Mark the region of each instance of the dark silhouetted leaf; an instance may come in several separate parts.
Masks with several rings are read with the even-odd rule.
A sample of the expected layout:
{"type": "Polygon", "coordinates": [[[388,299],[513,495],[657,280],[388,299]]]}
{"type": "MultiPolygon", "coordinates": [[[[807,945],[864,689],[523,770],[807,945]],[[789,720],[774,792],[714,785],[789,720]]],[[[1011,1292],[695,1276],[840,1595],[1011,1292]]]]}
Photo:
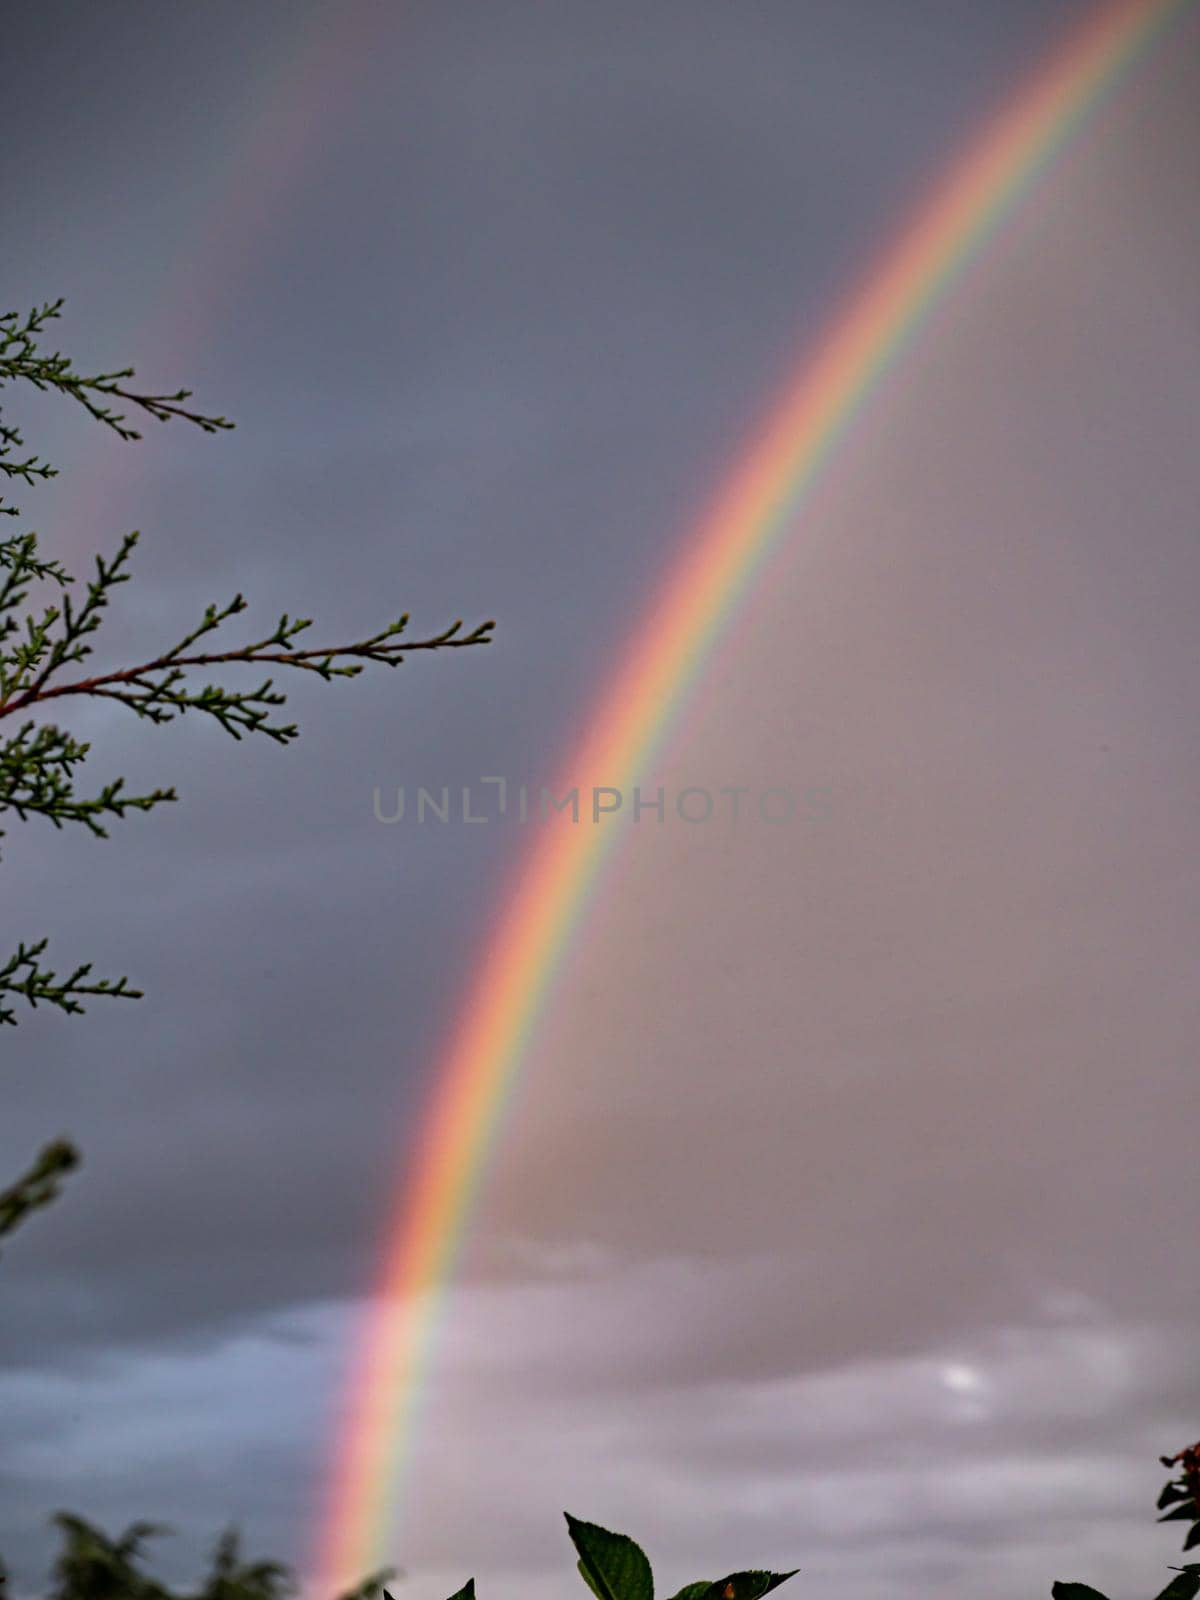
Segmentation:
{"type": "Polygon", "coordinates": [[[1188,1495],[1182,1502],[1158,1518],[1157,1522],[1164,1522],[1174,1520],[1195,1520],[1197,1513],[1192,1498],[1188,1495]]]}
{"type": "Polygon", "coordinates": [[[574,1518],[570,1513],[564,1513],[571,1538],[579,1554],[579,1570],[598,1600],[653,1600],[653,1583],[650,1565],[643,1551],[631,1538],[574,1518]]]}
{"type": "Polygon", "coordinates": [[[710,1585],[707,1591],[706,1600],[758,1600],[797,1573],[801,1569],[794,1569],[786,1573],[780,1574],[767,1571],[753,1570],[734,1573],[710,1585]]]}
{"type": "Polygon", "coordinates": [[[1157,1596],[1155,1600],[1193,1600],[1200,1591],[1200,1573],[1194,1569],[1190,1570],[1185,1569],[1157,1596]]]}
{"type": "Polygon", "coordinates": [[[1167,1484],[1162,1491],[1156,1503],[1159,1510],[1173,1503],[1191,1498],[1190,1492],[1184,1487],[1172,1482],[1167,1484]]]}

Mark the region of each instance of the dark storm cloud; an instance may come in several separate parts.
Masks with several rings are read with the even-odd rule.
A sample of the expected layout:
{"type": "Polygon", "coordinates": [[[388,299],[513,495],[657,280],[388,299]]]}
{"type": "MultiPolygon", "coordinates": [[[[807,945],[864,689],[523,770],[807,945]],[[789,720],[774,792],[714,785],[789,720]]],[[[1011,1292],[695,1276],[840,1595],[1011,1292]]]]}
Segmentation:
{"type": "MultiPolygon", "coordinates": [[[[911,183],[975,99],[914,39],[909,66],[943,94],[943,120],[913,116],[913,77],[880,72],[881,54],[905,46],[885,19],[790,18],[778,7],[747,32],[715,11],[698,31],[664,11],[587,43],[584,13],[548,22],[516,8],[500,28],[490,12],[380,26],[380,52],[359,66],[366,88],[319,142],[306,206],[285,213],[279,246],[248,300],[238,239],[228,242],[235,317],[204,331],[202,399],[238,417],[239,433],[208,441],[153,427],[136,447],[64,429],[57,451],[64,477],[39,493],[37,520],[53,539],[54,507],[87,508],[69,464],[85,439],[103,469],[106,534],[70,538],[79,558],[130,519],[146,526],[134,583],[105,639],[111,657],[187,628],[200,601],[243,586],[268,620],[280,603],[318,617],[331,637],[406,606],[436,627],[453,611],[501,618],[500,639],[484,659],[410,663],[400,674],[338,687],[287,685],[305,736],[294,750],[234,748],[217,729],[177,727],[148,740],[142,727],[86,714],[77,725],[105,730],[95,762],[145,786],[176,780],[183,804],[115,829],[109,845],[26,836],[29,893],[72,920],[68,958],[99,949],[149,991],[134,1015],[38,1028],[59,1121],[88,1126],[94,1166],[108,1108],[150,1094],[168,1150],[187,1125],[192,1185],[164,1159],[155,1226],[189,1260],[208,1210],[200,1201],[215,1173],[223,1193],[258,1181],[219,1148],[232,1105],[271,1163],[309,1091],[326,1147],[380,1141],[361,1157],[378,1175],[395,1145],[396,1078],[420,1078],[432,1038],[428,994],[455,992],[467,914],[485,904],[506,839],[382,833],[368,810],[374,784],[439,782],[493,770],[547,777],[580,704],[590,699],[697,492],[759,393],[771,340],[791,339],[844,253],[871,233],[896,178],[911,183]],[[206,998],[181,1038],[172,1004],[183,989],[206,998]],[[840,98],[871,88],[877,121],[846,115],[840,98]],[[780,204],[780,173],[830,190],[780,204]],[[359,1096],[366,1080],[383,1090],[387,1130],[359,1096]],[[337,287],[337,324],[314,324],[326,287],[337,287]],[[816,200],[834,263],[811,242],[816,200]],[[387,269],[387,295],[364,295],[362,279],[387,269]],[[68,900],[76,872],[93,887],[83,907],[68,900]],[[114,1059],[77,1072],[104,1042],[114,1059]],[[531,150],[540,164],[537,184],[518,158],[531,150]],[[906,140],[878,137],[888,117],[906,140]]],[[[296,46],[281,11],[260,13],[259,32],[177,13],[150,28],[138,8],[116,8],[91,43],[119,84],[138,84],[149,128],[175,74],[184,94],[215,95],[221,66],[232,98],[249,93],[262,62],[286,63],[296,46]]],[[[938,37],[985,77],[1025,47],[1026,20],[989,34],[962,30],[962,15],[938,37]]],[[[79,32],[63,27],[60,52],[34,32],[28,48],[62,69],[37,103],[46,117],[72,92],[88,58],[79,32]]],[[[363,1216],[353,1202],[299,1176],[282,1184],[310,1196],[312,1226],[361,1241],[363,1216]]],[[[194,134],[191,109],[161,131],[176,160],[207,175],[229,160],[194,134]]],[[[107,357],[113,336],[91,323],[89,299],[74,292],[62,340],[107,357]]],[[[87,184],[83,151],[49,138],[32,147],[51,173],[87,184]]],[[[88,151],[111,162],[132,116],[119,95],[88,151]]],[[[148,151],[128,172],[148,198],[168,181],[148,151]]],[[[209,1286],[167,1298],[180,1320],[213,1305],[209,1286]]],[[[14,838],[8,851],[11,904],[21,904],[14,838]]],[[[44,249],[23,272],[54,273],[44,249]]],[[[211,102],[222,127],[239,118],[211,102]]],[[[35,1097],[27,1126],[45,1122],[35,1097]]]]}
{"type": "MultiPolygon", "coordinates": [[[[235,199],[240,147],[296,59],[306,21],[285,5],[26,7],[5,107],[24,168],[6,181],[6,305],[67,293],[55,339],[87,368],[135,363],[149,384],[186,384],[240,427],[218,440],[153,426],[130,448],[35,400],[26,431],[63,477],[19,496],[31,524],[78,573],[127,526],[146,529],[131,583],[115,600],[105,661],[183,633],[205,603],[244,590],[268,626],[284,606],[340,640],[409,608],[418,627],[497,616],[494,647],[333,686],[286,682],[297,747],[235,746],[216,728],[147,729],[86,708],[71,724],[95,740],[94,777],[179,786],[181,805],[114,826],[108,843],[14,825],[3,844],[11,936],[50,932],[56,964],[131,975],[148,997],[9,1030],[2,1146],[9,1169],[60,1130],[80,1139],[87,1161],[65,1198],[4,1250],[0,1547],[30,1594],[51,1549],[43,1518],[61,1503],[116,1525],[146,1514],[179,1523],[181,1575],[224,1517],[238,1515],[261,1548],[300,1560],[338,1377],[438,1048],[521,839],[503,828],[384,828],[371,815],[373,787],[549,778],[684,532],[828,305],[981,112],[1080,6],[664,4],[361,7],[334,82],[311,81],[312,129],[261,205],[235,199]],[[202,303],[180,292],[190,255],[207,262],[202,303]]],[[[791,1182],[785,1154],[723,1088],[715,1050],[682,1123],[666,1074],[620,1104],[581,1054],[573,1094],[516,1121],[444,1350],[455,1436],[484,1442],[468,1479],[459,1453],[428,1453],[421,1592],[476,1558],[500,1590],[546,1593],[566,1564],[554,1518],[565,1473],[579,1511],[633,1530],[716,1571],[731,1543],[866,1597],[961,1574],[966,1552],[988,1551],[995,1594],[1051,1564],[1055,1526],[994,1508],[1030,1481],[1101,1558],[1134,1545],[1119,1515],[1154,1492],[1127,1464],[1170,1445],[1188,1393],[1173,1325],[1189,1303],[1169,1272],[1166,1180],[1138,1207],[1158,1125],[1101,1192],[1121,1255],[1081,1226],[1097,1190],[1065,1183],[1051,1224],[984,1148],[1062,1110],[1029,1066],[1015,1107],[955,1154],[906,1113],[888,1051],[919,1057],[925,1023],[904,1010],[870,923],[872,881],[887,882],[885,835],[874,858],[827,860],[828,901],[857,885],[843,924],[877,1017],[829,1008],[821,1023],[845,1073],[802,1101],[817,1138],[808,1181],[837,1198],[802,1238],[768,1203],[791,1182]],[[995,1472],[928,1422],[930,1372],[954,1341],[1010,1398],[947,1390],[949,1406],[997,1405],[995,1472]],[[667,1173],[657,1195],[610,1174],[651,1172],[675,1139],[715,1125],[727,1143],[698,1206],[667,1173]],[[867,1494],[897,1578],[865,1571],[840,1505],[867,1494]],[[877,1418],[900,1459],[924,1464],[908,1492],[850,1459],[877,1418]],[[937,1229],[941,1260],[912,1270],[911,1242],[937,1229]],[[894,1188],[847,1181],[854,1162],[903,1179],[894,1188]],[[1054,1293],[1073,1310],[1060,1338],[1045,1335],[1054,1293]],[[697,1530],[694,1505],[725,1500],[727,1519],[697,1530]],[[762,1224],[762,1252],[743,1263],[747,1221],[762,1224]],[[966,1458],[979,1499],[952,1498],[966,1458]],[[589,1336],[564,1347],[545,1331],[587,1325],[589,1336]],[[813,1440],[790,1453],[779,1416],[813,1440]],[[586,1144],[574,1121],[595,1090],[586,1144]],[[746,1392],[721,1395],[733,1360],[746,1392]],[[972,1209],[947,1228],[947,1195],[972,1209]],[[1036,1225],[1032,1260],[1012,1240],[1036,1225]],[[1074,1281],[1053,1281],[1074,1248],[1074,1281]]],[[[1164,158],[1188,139],[1188,98],[1177,90],[1104,166],[1152,263],[1143,317],[1171,394],[1190,396],[1184,329],[1194,325],[1189,210],[1164,158]]],[[[954,1018],[920,1090],[951,1128],[974,1104],[950,1047],[1000,1063],[1016,1037],[1054,1047],[1056,1009],[1095,1005],[1093,1036],[1135,1050],[1151,1017],[1087,995],[1054,951],[1055,879],[1040,906],[1045,969],[954,1018]]],[[[825,635],[825,662],[899,592],[913,628],[955,633],[956,580],[866,540],[882,566],[825,635]]],[[[855,732],[811,745],[822,775],[896,753],[848,659],[819,716],[787,673],[766,673],[809,721],[855,732]]],[[[1181,580],[1137,590],[1174,645],[1152,656],[1110,619],[1112,649],[1141,650],[1138,705],[1158,707],[1192,640],[1185,563],[1161,514],[1154,548],[1181,580]]],[[[1046,387],[1088,325],[1073,279],[1033,260],[1022,270],[1055,309],[976,350],[1002,393],[1008,337],[1043,350],[1046,387]]],[[[1090,909],[1133,896],[1177,1026],[1187,901],[1158,933],[1137,884],[1151,854],[1139,833],[1109,896],[1075,884],[1083,939],[1090,909]]],[[[695,1041],[631,978],[610,1014],[617,1047],[668,1054],[695,1041]]],[[[714,1039],[744,994],[780,1034],[791,1013],[747,961],[713,990],[714,1039]]],[[[1180,483],[1172,409],[1129,483],[1130,510],[1180,483]]],[[[1113,1051],[1076,1078],[1127,1124],[1143,1101],[1113,1051]]],[[[1165,775],[1183,721],[1180,709],[1144,720],[1137,757],[1165,775]]],[[[931,651],[905,681],[967,721],[945,657],[931,651]]],[[[1166,1117],[1186,1088],[1183,1050],[1159,1049],[1156,1103],[1166,1117]]],[[[1105,1162],[1109,1123],[1089,1112],[1071,1153],[1089,1171],[1105,1162]]],[[[1006,415],[993,428],[1052,475],[1056,450],[1006,415]]],[[[965,805],[941,816],[964,850],[976,822],[965,805]]],[[[997,626],[986,661],[1009,660],[997,626]]]]}

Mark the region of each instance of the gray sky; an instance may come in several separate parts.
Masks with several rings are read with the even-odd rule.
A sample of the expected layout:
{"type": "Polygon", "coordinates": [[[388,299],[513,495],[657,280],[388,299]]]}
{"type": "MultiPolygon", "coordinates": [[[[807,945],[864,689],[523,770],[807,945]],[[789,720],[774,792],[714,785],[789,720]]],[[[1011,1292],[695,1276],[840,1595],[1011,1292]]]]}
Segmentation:
{"type": "MultiPolygon", "coordinates": [[[[0,1264],[0,1541],[19,1599],[42,1591],[60,1507],[116,1528],[143,1516],[174,1524],[159,1569],[182,1582],[231,1518],[256,1552],[304,1563],[332,1446],[335,1401],[440,1049],[530,835],[514,825],[379,824],[373,788],[550,779],[614,671],[631,626],[807,340],[984,115],[1088,5],[1053,2],[630,3],[73,5],[47,0],[8,27],[5,308],[66,295],[53,341],[90,369],[134,364],[148,387],[188,385],[239,428],[213,440],[174,424],[125,447],[61,402],[4,397],[62,477],[17,496],[28,525],[80,576],[132,526],[144,539],[96,656],[111,665],[171,640],[240,588],[267,625],[285,608],[348,640],[408,609],[419,627],[496,616],[495,646],[334,685],[284,683],[303,737],[290,749],[83,708],[68,726],[95,742],[94,779],[177,785],[182,803],[113,827],[109,843],[14,823],[4,842],[7,942],[49,933],[56,962],[130,975],[147,997],[7,1029],[1,1172],[59,1132],[79,1139],[87,1163],[63,1201],[13,1239],[0,1264]]],[[[1194,1081],[1197,821],[1195,448],[1200,67],[1195,24],[1106,111],[905,358],[722,643],[648,785],[822,790],[789,824],[630,826],[541,1024],[484,1184],[443,1321],[394,1557],[410,1595],[440,1600],[473,1573],[486,1600],[542,1599],[577,1581],[561,1509],[638,1537],[665,1592],[738,1566],[802,1567],[796,1594],[997,1599],[1074,1576],[1118,1595],[1163,1583],[1179,1542],[1151,1522],[1159,1455],[1194,1438],[1194,1081]]]]}

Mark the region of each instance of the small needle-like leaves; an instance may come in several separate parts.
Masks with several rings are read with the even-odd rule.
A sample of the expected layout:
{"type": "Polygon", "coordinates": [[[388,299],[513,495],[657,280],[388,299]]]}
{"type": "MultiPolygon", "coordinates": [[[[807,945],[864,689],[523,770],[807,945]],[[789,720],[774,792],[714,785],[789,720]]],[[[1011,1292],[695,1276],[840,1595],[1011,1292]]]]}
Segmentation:
{"type": "MultiPolygon", "coordinates": [[[[298,737],[297,725],[273,717],[287,698],[275,685],[276,674],[288,669],[312,673],[326,680],[359,675],[370,662],[395,668],[409,655],[489,644],[495,624],[489,620],[466,630],[461,620],[421,637],[410,637],[408,612],[352,643],[303,647],[297,642],[313,621],[282,614],[273,631],[218,650],[212,636],[248,608],[240,592],[224,605],[208,604],[200,621],[172,646],[154,651],[132,665],[95,673],[84,668],[115,590],[130,579],[129,562],[140,535],[127,532],[114,557],[95,556],[95,572],[81,601],[72,598],[73,577],[58,561],[40,556],[38,535],[29,531],[0,541],[0,719],[20,719],[0,746],[0,808],[23,820],[39,815],[57,828],[74,822],[105,839],[105,821],[177,799],[174,788],[157,788],[141,795],[124,794],[124,779],[114,778],[89,795],[75,788],[90,747],[43,715],[52,704],[59,714],[83,698],[120,704],[148,723],[164,724],[193,711],[209,717],[236,741],[258,732],[283,745],[298,737]],[[201,670],[265,667],[269,675],[244,690],[196,679],[201,670]],[[26,608],[33,583],[48,586],[52,600],[37,610],[26,608]]],[[[227,420],[187,408],[190,390],[158,395],[131,389],[132,368],[84,376],[59,351],[46,355],[38,345],[47,324],[60,315],[61,298],[21,315],[0,313],[0,386],[19,381],[69,396],[125,441],[141,437],[106,401],[115,397],[163,422],[179,416],[211,434],[234,426],[227,420]]],[[[139,996],[125,981],[89,980],[90,963],[61,980],[37,961],[47,943],[22,944],[0,967],[0,1024],[18,1020],[9,996],[35,1007],[42,1002],[69,1013],[83,1011],[80,995],[139,996]]],[[[0,422],[0,474],[30,485],[55,475],[53,466],[26,451],[20,428],[0,422]]],[[[18,508],[0,498],[0,511],[15,516],[18,508]]]]}

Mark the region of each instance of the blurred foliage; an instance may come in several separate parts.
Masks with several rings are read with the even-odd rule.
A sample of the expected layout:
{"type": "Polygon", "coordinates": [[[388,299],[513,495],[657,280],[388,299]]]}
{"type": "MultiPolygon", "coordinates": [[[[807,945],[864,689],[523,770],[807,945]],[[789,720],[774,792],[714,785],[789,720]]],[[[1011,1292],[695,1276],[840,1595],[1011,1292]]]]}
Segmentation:
{"type": "MultiPolygon", "coordinates": [[[[299,1585],[290,1569],[275,1561],[243,1562],[238,1530],[228,1529],[217,1542],[203,1586],[178,1595],[146,1573],[143,1566],[144,1547],[149,1539],[171,1533],[164,1525],[137,1521],[115,1540],[81,1517],[61,1512],[52,1519],[61,1536],[61,1548],[53,1569],[53,1585],[46,1600],[288,1600],[297,1593],[299,1585]]],[[[388,1582],[398,1575],[395,1568],[377,1572],[338,1600],[383,1600],[388,1582]]],[[[7,1600],[4,1572],[0,1565],[0,1600],[7,1600]]]]}
{"type": "Polygon", "coordinates": [[[30,1169],[0,1194],[0,1237],[14,1230],[28,1213],[51,1202],[59,1194],[62,1176],[79,1164],[79,1154],[68,1141],[55,1141],[44,1148],[30,1169]]]}

